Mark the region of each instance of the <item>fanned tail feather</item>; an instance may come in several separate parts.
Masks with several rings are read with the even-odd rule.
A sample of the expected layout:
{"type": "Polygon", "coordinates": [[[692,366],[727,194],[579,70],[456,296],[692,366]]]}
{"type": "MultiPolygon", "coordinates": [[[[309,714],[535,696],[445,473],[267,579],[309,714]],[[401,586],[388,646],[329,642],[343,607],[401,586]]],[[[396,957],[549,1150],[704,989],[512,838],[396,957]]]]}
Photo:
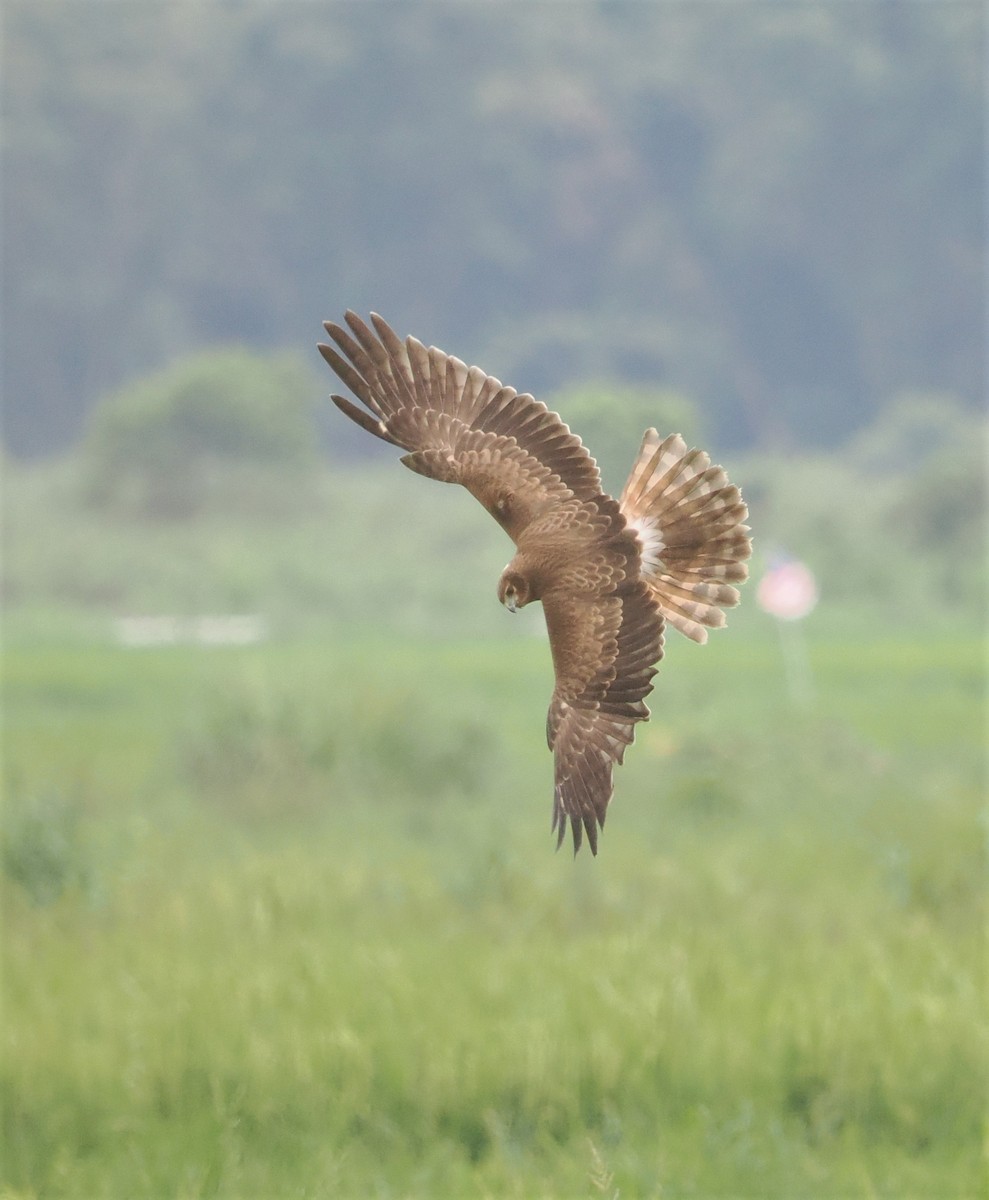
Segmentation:
{"type": "Polygon", "coordinates": [[[748,526],[743,523],[749,514],[740,493],[720,466],[712,466],[708,455],[699,449],[689,449],[678,433],[661,440],[655,428],[646,431],[639,453],[621,497],[620,509],[641,543],[641,573],[669,623],[698,644],[707,641],[707,630],[725,625],[724,609],[738,604],[739,592],[731,585],[746,580],[751,549],[748,526]]]}

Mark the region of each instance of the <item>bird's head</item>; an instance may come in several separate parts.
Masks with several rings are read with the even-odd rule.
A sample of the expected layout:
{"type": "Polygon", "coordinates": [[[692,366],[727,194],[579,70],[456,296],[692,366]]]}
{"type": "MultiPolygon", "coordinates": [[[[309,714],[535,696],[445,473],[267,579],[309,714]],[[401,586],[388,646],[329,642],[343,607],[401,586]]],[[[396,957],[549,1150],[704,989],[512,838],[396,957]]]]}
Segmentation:
{"type": "Polygon", "coordinates": [[[498,591],[498,597],[501,603],[513,613],[529,602],[533,597],[528,580],[518,572],[509,567],[504,572],[499,580],[498,591]]]}

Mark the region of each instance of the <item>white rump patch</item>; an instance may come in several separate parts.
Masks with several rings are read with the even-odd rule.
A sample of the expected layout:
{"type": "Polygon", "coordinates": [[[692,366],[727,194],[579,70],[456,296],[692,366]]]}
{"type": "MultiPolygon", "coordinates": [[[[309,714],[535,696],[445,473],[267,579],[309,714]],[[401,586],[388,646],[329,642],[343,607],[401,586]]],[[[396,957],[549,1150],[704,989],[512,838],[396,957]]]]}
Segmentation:
{"type": "Polygon", "coordinates": [[[627,527],[633,531],[639,543],[643,574],[653,574],[666,569],[661,556],[666,547],[657,522],[652,518],[635,514],[626,514],[627,527]]]}

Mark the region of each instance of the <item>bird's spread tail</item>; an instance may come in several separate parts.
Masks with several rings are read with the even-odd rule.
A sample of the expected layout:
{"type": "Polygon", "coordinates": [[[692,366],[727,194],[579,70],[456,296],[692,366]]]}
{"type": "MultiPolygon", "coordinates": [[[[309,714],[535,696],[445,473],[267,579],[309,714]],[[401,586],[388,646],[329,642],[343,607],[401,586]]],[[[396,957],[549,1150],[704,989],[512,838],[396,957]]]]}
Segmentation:
{"type": "Polygon", "coordinates": [[[661,440],[654,428],[646,431],[639,454],[621,496],[620,507],[629,527],[637,534],[641,545],[642,574],[668,622],[697,643],[707,641],[707,629],[725,625],[724,607],[737,605],[740,593],[730,583],[746,580],[748,571],[745,561],[751,554],[749,531],[744,523],[749,511],[721,466],[712,466],[708,454],[696,449],[689,450],[679,433],[661,440]]]}

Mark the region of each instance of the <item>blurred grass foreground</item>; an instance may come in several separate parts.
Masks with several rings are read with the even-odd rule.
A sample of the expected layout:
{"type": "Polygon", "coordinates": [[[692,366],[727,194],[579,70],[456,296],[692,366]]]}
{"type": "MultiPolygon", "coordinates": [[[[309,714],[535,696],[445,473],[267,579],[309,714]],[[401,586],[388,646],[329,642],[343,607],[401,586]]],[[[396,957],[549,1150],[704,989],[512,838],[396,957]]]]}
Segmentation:
{"type": "Polygon", "coordinates": [[[758,528],[788,519],[821,577],[825,601],[805,625],[814,699],[800,706],[787,693],[776,629],[748,597],[727,631],[702,650],[671,637],[652,701],[653,714],[623,769],[598,860],[551,852],[551,762],[541,734],[552,676],[539,613],[506,617],[492,593],[508,544],[468,496],[386,470],[313,467],[293,500],[238,516],[236,471],[217,489],[202,474],[197,513],[148,514],[135,489],[110,504],[69,461],[8,472],[4,700],[3,980],[4,1198],[365,1196],[977,1196],[984,1187],[985,1029],[980,963],[984,948],[984,662],[978,605],[937,600],[939,544],[902,576],[897,542],[865,527],[902,503],[898,478],[850,516],[885,558],[846,557],[842,581],[828,565],[835,545],[820,514],[844,492],[819,462],[815,512],[771,492],[813,468],[749,472],[758,528]],[[225,645],[193,635],[201,616],[261,614],[225,645]],[[117,619],[158,616],[168,637],[119,639],[117,619]]]}

